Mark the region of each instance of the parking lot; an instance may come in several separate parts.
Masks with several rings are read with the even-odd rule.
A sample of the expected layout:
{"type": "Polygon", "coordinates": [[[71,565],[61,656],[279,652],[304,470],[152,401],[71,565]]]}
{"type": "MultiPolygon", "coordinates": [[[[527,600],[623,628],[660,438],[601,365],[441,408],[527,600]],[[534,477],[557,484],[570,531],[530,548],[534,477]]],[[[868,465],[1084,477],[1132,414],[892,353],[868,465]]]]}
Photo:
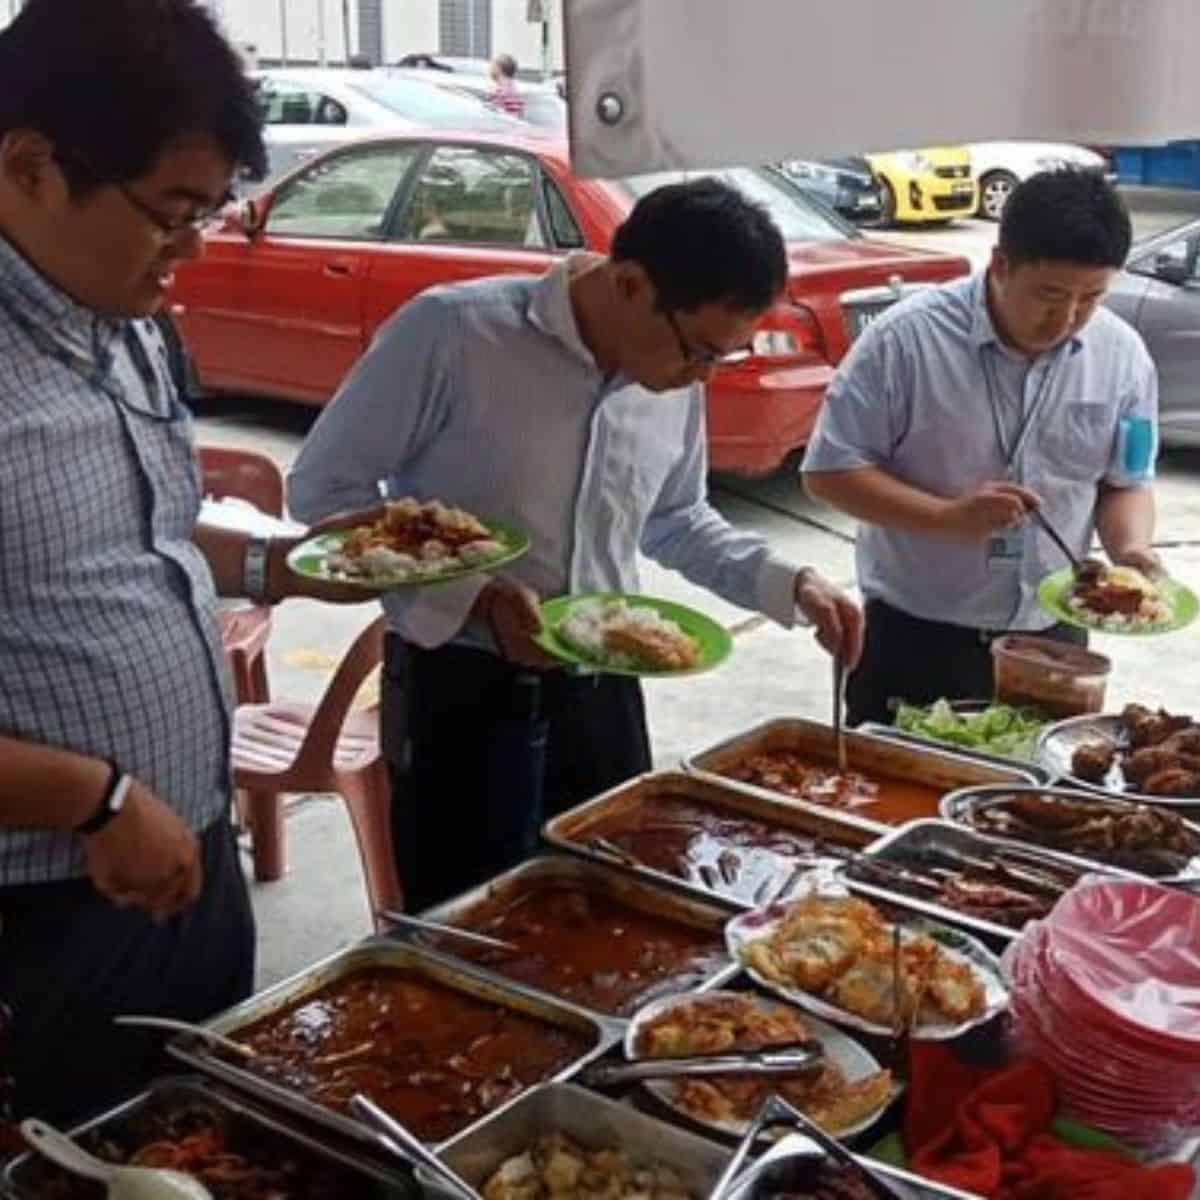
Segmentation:
{"type": "MultiPolygon", "coordinates": [[[[690,679],[651,683],[647,690],[655,759],[664,766],[770,716],[789,714],[828,719],[831,702],[830,664],[805,631],[786,632],[718,600],[649,562],[642,577],[645,592],[692,604],[716,616],[736,631],[736,653],[719,672],[690,679]]],[[[362,934],[369,923],[359,877],[358,858],[338,800],[306,796],[288,808],[290,873],[282,882],[254,888],[262,932],[260,978],[264,983],[362,934]]],[[[760,531],[797,564],[812,564],[846,586],[853,585],[853,522],[806,498],[792,470],[758,481],[721,477],[712,479],[712,501],[736,524],[760,531]]],[[[377,610],[370,604],[339,610],[294,600],[279,609],[268,654],[274,694],[315,700],[346,645],[377,610]]],[[[1098,638],[1095,645],[1113,659],[1109,705],[1132,699],[1184,709],[1194,706],[1194,681],[1190,667],[1198,634],[1193,629],[1168,639],[1098,638]]],[[[295,455],[315,414],[310,410],[247,398],[205,402],[198,421],[201,441],[259,449],[286,466],[295,455]]],[[[1160,461],[1158,545],[1170,572],[1189,585],[1200,588],[1200,451],[1168,451],[1160,461]]],[[[997,228],[988,222],[968,221],[941,228],[885,232],[876,236],[965,254],[978,267],[986,262],[997,228]]],[[[1191,214],[1158,205],[1135,210],[1138,236],[1166,228],[1191,214]]]]}

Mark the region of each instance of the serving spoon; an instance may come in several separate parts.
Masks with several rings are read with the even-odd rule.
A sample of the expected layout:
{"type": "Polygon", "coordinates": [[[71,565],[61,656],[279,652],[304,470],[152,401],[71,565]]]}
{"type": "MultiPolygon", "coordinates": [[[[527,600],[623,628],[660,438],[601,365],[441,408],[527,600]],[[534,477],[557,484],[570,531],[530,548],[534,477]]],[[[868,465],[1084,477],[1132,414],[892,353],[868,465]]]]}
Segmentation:
{"type": "Polygon", "coordinates": [[[244,1059],[253,1059],[258,1057],[258,1052],[252,1047],[234,1040],[205,1027],[189,1022],[167,1017],[135,1015],[119,1015],[112,1018],[115,1024],[127,1027],[139,1027],[159,1029],[189,1034],[207,1042],[213,1047],[235,1054],[244,1059]]]}
{"type": "Polygon", "coordinates": [[[69,1172],[106,1184],[108,1200],[213,1200],[212,1194],[205,1185],[192,1176],[171,1169],[121,1166],[108,1163],[86,1152],[65,1135],[45,1122],[35,1119],[27,1119],[20,1124],[20,1131],[30,1147],[69,1172]]]}

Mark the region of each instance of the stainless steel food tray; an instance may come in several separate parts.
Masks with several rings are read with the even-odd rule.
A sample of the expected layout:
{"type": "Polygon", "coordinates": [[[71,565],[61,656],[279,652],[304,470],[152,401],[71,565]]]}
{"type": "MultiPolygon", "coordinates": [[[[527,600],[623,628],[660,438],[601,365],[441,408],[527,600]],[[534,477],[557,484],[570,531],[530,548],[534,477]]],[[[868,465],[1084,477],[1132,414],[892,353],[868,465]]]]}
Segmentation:
{"type": "MultiPolygon", "coordinates": [[[[677,1169],[694,1197],[707,1197],[728,1160],[729,1150],[700,1136],[644,1113],[626,1103],[615,1101],[569,1083],[554,1083],[531,1089],[505,1109],[480,1123],[476,1128],[455,1138],[439,1150],[438,1155],[478,1190],[505,1160],[523,1152],[542,1135],[559,1131],[588,1150],[621,1149],[637,1162],[659,1162],[677,1169]]],[[[416,1176],[429,1194],[441,1197],[451,1195],[420,1167],[416,1176]]]]}
{"type": "MultiPolygon", "coordinates": [[[[925,786],[943,793],[965,787],[992,784],[1035,784],[1034,776],[1015,764],[993,766],[929,744],[917,746],[853,730],[844,735],[851,769],[925,786]]],[[[792,806],[827,813],[830,809],[752,784],[731,779],[723,773],[748,756],[775,751],[789,751],[833,764],[837,760],[833,729],[826,725],[800,718],[776,718],[716,745],[685,761],[685,770],[730,787],[768,797],[792,806]]],[[[847,813],[837,810],[842,818],[882,834],[895,826],[859,812],[847,813]]]]}
{"type": "MultiPolygon", "coordinates": [[[[361,1200],[413,1200],[418,1193],[408,1170],[399,1164],[392,1168],[367,1160],[355,1148],[340,1149],[311,1137],[269,1113],[201,1078],[183,1076],[158,1079],[142,1094],[68,1132],[74,1141],[93,1133],[120,1139],[122,1132],[142,1118],[194,1108],[210,1109],[225,1129],[242,1131],[274,1141],[282,1138],[294,1146],[305,1158],[317,1159],[345,1173],[345,1189],[342,1194],[361,1200]]],[[[10,1200],[36,1200],[45,1195],[44,1185],[50,1169],[40,1156],[27,1152],[11,1161],[3,1172],[3,1190],[10,1200]]]]}
{"type": "Polygon", "coordinates": [[[924,749],[931,748],[950,752],[961,758],[977,761],[992,767],[1003,770],[1016,769],[1027,775],[1040,786],[1048,786],[1054,782],[1055,776],[1044,766],[1038,763],[948,744],[888,725],[868,722],[858,726],[858,732],[924,749]]]}
{"type": "Polygon", "coordinates": [[[1088,742],[1105,741],[1120,743],[1124,740],[1123,725],[1119,714],[1089,714],[1064,720],[1042,729],[1036,743],[1036,752],[1040,763],[1045,771],[1056,776],[1063,785],[1111,797],[1173,809],[1191,816],[1200,815],[1200,797],[1175,797],[1141,793],[1127,789],[1120,765],[1114,765],[1102,783],[1092,783],[1073,775],[1072,758],[1078,747],[1088,742]]]}
{"type": "MultiPolygon", "coordinates": [[[[909,856],[941,845],[985,860],[999,848],[1010,844],[945,820],[931,819],[912,822],[895,830],[863,851],[862,857],[889,862],[905,862],[909,856]]],[[[1020,935],[1019,930],[956,910],[935,901],[890,888],[886,885],[858,879],[847,873],[844,880],[854,892],[918,911],[993,939],[1012,941],[1020,935]]],[[[1032,860],[1041,859],[1061,869],[1068,868],[1080,876],[1097,868],[1086,864],[1066,862],[1060,855],[1021,843],[1012,843],[1020,847],[1022,856],[1032,860]]],[[[1115,874],[1126,874],[1115,869],[1109,869],[1115,874]]]]}
{"type": "MultiPolygon", "coordinates": [[[[481,885],[422,914],[425,919],[451,925],[462,925],[471,912],[486,903],[509,903],[533,887],[546,884],[569,887],[614,900],[637,911],[714,934],[719,945],[724,946],[723,932],[729,910],[679,893],[598,862],[562,854],[533,858],[481,885]]],[[[724,967],[709,974],[701,986],[688,989],[700,991],[721,987],[741,971],[740,965],[727,958],[724,967]]],[[[448,939],[438,946],[440,952],[457,958],[466,956],[448,939]]],[[[500,963],[487,968],[488,973],[509,981],[500,963]]],[[[411,938],[422,935],[396,930],[387,936],[411,938]]],[[[592,1010],[609,1019],[629,1019],[599,1010],[592,1010]]],[[[639,1005],[655,997],[647,993],[639,1005]]]]}
{"type": "MultiPolygon", "coordinates": [[[[598,1016],[584,1009],[488,974],[447,956],[385,938],[370,938],[357,946],[338,952],[204,1023],[208,1028],[229,1036],[267,1016],[303,1000],[317,990],[359,970],[380,966],[408,969],[437,984],[578,1033],[592,1040],[591,1048],[558,1071],[551,1079],[565,1079],[581,1066],[601,1056],[622,1038],[625,1023],[598,1016]]],[[[309,1100],[300,1093],[218,1057],[205,1043],[189,1035],[178,1035],[167,1046],[172,1056],[261,1100],[279,1106],[332,1130],[375,1146],[376,1140],[369,1129],[354,1119],[309,1100]]],[[[495,1111],[513,1103],[515,1096],[495,1111]]],[[[475,1121],[454,1137],[474,1127],[475,1121]]]]}
{"type": "MultiPolygon", "coordinates": [[[[971,810],[1017,792],[1027,792],[1116,805],[1136,803],[1126,798],[1062,787],[1037,787],[989,786],[962,789],[944,796],[941,808],[943,819],[971,828],[965,817],[971,810]]],[[[997,842],[1014,845],[1026,849],[1033,847],[1042,855],[1091,870],[1111,874],[1148,879],[1161,884],[1192,883],[1200,879],[1200,855],[1192,859],[1185,870],[1170,876],[1152,875],[1074,853],[1046,847],[1014,837],[1002,837],[991,833],[984,835],[997,842]]],[[[1200,838],[1200,826],[1185,820],[1185,824],[1200,838]]]]}
{"type": "MultiPolygon", "coordinates": [[[[786,832],[820,838],[855,852],[880,837],[879,828],[835,811],[791,804],[774,794],[734,787],[728,781],[672,771],[639,776],[547,822],[543,828],[543,839],[556,848],[606,864],[618,870],[650,880],[673,891],[692,896],[738,911],[753,907],[753,900],[744,901],[645,865],[625,863],[588,844],[593,829],[613,816],[625,813],[651,802],[655,796],[671,794],[729,814],[765,821],[786,832]]],[[[784,885],[787,877],[781,874],[774,888],[784,885]]]]}

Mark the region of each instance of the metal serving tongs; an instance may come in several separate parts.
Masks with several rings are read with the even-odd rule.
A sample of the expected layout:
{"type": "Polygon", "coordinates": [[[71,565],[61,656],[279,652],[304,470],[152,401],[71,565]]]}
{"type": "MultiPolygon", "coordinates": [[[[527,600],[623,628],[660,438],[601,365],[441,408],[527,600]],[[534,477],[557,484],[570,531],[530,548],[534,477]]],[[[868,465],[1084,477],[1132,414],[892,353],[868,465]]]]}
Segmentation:
{"type": "Polygon", "coordinates": [[[419,1164],[436,1176],[453,1192],[466,1200],[481,1200],[480,1193],[424,1145],[407,1129],[362,1093],[355,1093],[349,1103],[350,1112],[369,1127],[380,1144],[395,1156],[411,1163],[419,1164]]]}
{"type": "Polygon", "coordinates": [[[490,949],[516,955],[521,949],[513,943],[476,932],[415,917],[388,909],[378,910],[377,916],[395,926],[405,928],[410,928],[416,931],[449,939],[457,939],[463,943],[483,949],[490,949]]]}
{"type": "Polygon", "coordinates": [[[843,774],[847,771],[848,763],[844,726],[845,657],[840,647],[833,655],[833,723],[838,771],[843,774]]]}
{"type": "Polygon", "coordinates": [[[648,1059],[616,1063],[596,1063],[585,1068],[578,1078],[587,1086],[605,1087],[651,1079],[712,1076],[733,1074],[762,1075],[804,1075],[817,1073],[824,1068],[824,1048],[819,1041],[808,1040],[755,1052],[648,1059]]]}
{"type": "Polygon", "coordinates": [[[709,1194],[708,1200],[723,1200],[737,1181],[743,1164],[751,1149],[766,1128],[781,1125],[793,1127],[813,1141],[826,1156],[865,1180],[880,1200],[902,1200],[897,1192],[806,1116],[777,1094],[771,1094],[763,1103],[721,1176],[709,1194]]]}

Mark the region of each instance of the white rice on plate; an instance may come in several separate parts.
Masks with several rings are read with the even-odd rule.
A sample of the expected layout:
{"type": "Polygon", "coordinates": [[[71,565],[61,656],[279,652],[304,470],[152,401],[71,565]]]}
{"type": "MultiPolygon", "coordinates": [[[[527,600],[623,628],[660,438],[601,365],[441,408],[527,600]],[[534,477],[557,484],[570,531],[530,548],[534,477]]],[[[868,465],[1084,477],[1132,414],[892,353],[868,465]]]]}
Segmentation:
{"type": "Polygon", "coordinates": [[[558,626],[558,635],[580,654],[592,661],[616,669],[680,670],[699,665],[699,644],[675,622],[663,616],[653,608],[619,599],[611,600],[587,599],[573,605],[558,626]]]}

